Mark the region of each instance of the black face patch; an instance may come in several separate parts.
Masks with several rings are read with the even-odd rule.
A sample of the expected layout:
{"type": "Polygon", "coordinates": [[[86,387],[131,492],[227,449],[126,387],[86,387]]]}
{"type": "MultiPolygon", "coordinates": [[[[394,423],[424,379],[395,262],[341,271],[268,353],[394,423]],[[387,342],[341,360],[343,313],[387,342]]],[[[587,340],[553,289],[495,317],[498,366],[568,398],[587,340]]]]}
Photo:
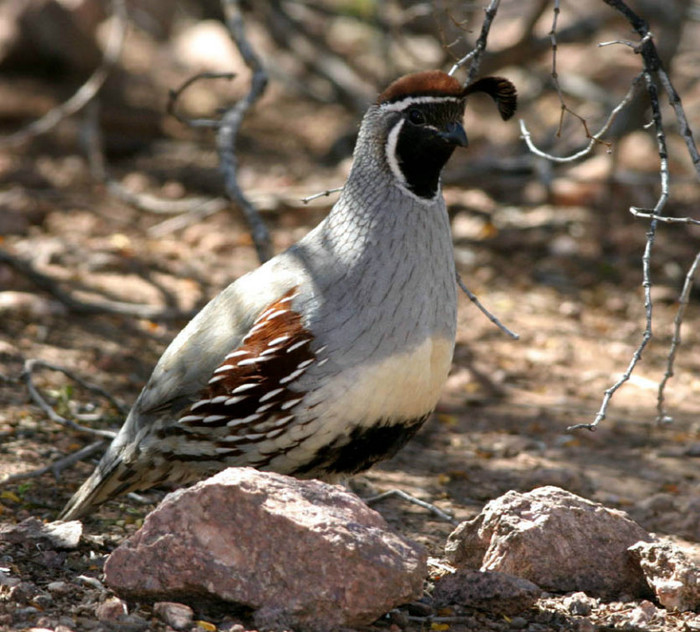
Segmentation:
{"type": "Polygon", "coordinates": [[[441,171],[452,154],[456,145],[455,140],[444,137],[448,128],[461,124],[463,109],[461,104],[453,100],[446,103],[419,103],[408,105],[401,113],[401,117],[395,125],[402,125],[398,135],[395,150],[396,160],[405,180],[405,185],[417,196],[431,200],[437,193],[441,171]]]}

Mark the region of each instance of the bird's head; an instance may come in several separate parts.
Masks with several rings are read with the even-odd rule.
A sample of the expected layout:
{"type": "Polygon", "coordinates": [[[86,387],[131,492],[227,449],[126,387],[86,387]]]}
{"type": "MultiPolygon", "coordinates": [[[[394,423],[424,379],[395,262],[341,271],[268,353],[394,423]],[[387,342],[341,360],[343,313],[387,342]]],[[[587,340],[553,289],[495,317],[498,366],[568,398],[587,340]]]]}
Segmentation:
{"type": "Polygon", "coordinates": [[[503,119],[507,120],[515,112],[517,100],[515,87],[509,80],[499,77],[485,77],[464,87],[458,80],[444,72],[433,70],[406,75],[393,82],[379,96],[365,118],[365,126],[371,127],[373,138],[383,143],[386,165],[399,184],[420,198],[433,199],[438,194],[440,173],[456,146],[467,147],[468,141],[462,122],[468,95],[477,92],[485,92],[493,98],[503,119]]]}

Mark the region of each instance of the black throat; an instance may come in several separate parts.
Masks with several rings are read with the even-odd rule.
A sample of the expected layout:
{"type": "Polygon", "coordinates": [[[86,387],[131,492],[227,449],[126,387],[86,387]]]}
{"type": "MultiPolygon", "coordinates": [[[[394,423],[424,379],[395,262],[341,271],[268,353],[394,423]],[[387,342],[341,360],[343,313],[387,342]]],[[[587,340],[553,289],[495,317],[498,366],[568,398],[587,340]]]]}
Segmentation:
{"type": "Polygon", "coordinates": [[[399,168],[405,179],[405,185],[412,192],[421,198],[430,199],[434,198],[438,190],[441,172],[454,150],[454,145],[439,137],[433,128],[412,126],[408,121],[404,121],[398,135],[395,152],[399,168]]]}

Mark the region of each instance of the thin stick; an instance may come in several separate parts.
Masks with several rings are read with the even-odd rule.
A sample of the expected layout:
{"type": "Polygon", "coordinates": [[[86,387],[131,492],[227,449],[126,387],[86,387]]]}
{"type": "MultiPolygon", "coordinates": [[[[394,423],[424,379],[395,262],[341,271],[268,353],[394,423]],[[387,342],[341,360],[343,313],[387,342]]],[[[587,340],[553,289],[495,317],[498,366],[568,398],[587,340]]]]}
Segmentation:
{"type": "MultiPolygon", "coordinates": [[[[33,382],[33,372],[35,368],[40,368],[44,367],[60,371],[73,379],[76,376],[68,371],[37,359],[30,359],[25,362],[22,373],[21,378],[27,387],[28,391],[33,402],[41,408],[53,422],[76,431],[83,433],[90,434],[111,439],[117,434],[113,431],[103,430],[87,427],[79,424],[58,414],[53,408],[45,399],[33,382]]],[[[112,402],[115,400],[104,391],[95,385],[89,385],[78,378],[75,380],[87,388],[106,397],[112,402]]]]}
{"type": "Polygon", "coordinates": [[[304,204],[308,204],[309,202],[322,197],[327,197],[334,193],[342,191],[344,187],[342,186],[331,189],[302,198],[300,199],[304,204]]]}
{"type": "Polygon", "coordinates": [[[46,466],[34,470],[8,475],[0,481],[0,486],[3,486],[16,483],[20,481],[39,477],[51,472],[57,480],[61,472],[102,449],[106,444],[106,440],[99,440],[88,445],[46,466]]]}
{"type": "Polygon", "coordinates": [[[459,273],[456,273],[456,278],[458,285],[467,296],[488,319],[506,334],[515,340],[519,340],[520,338],[519,334],[515,333],[502,323],[499,319],[486,309],[476,296],[465,285],[459,273]]]}
{"type": "Polygon", "coordinates": [[[79,111],[89,103],[98,93],[109,73],[121,55],[128,24],[128,16],[124,0],[112,0],[111,5],[114,18],[103,58],[100,65],[74,95],[67,100],[24,128],[8,136],[0,138],[0,147],[16,147],[52,129],[63,120],[79,111]]]}
{"type": "Polygon", "coordinates": [[[363,500],[367,505],[371,505],[393,496],[396,496],[406,501],[416,505],[429,511],[442,520],[455,525],[460,523],[452,515],[442,510],[433,504],[419,499],[400,489],[392,489],[387,491],[365,499],[363,500]]]}
{"type": "Polygon", "coordinates": [[[482,58],[487,42],[490,29],[499,7],[500,0],[491,0],[488,6],[485,10],[485,15],[480,34],[473,49],[466,55],[460,59],[453,65],[448,74],[452,75],[468,62],[471,62],[466,80],[464,85],[467,85],[473,81],[478,74],[482,58]]]}
{"type": "Polygon", "coordinates": [[[665,390],[667,382],[674,374],[674,367],[676,352],[681,343],[681,328],[685,310],[689,302],[690,292],[694,282],[694,277],[700,263],[700,251],[696,256],[686,275],[684,284],[679,299],[679,306],[674,321],[674,330],[670,349],[667,360],[667,366],[666,371],[658,387],[657,402],[657,423],[670,423],[674,420],[667,413],[665,406],[665,390]]]}
{"type": "Polygon", "coordinates": [[[680,132],[684,139],[697,174],[700,175],[700,156],[685,114],[680,97],[672,84],[660,58],[649,29],[648,23],[640,17],[621,0],[602,0],[608,5],[623,15],[634,29],[642,38],[639,48],[634,50],[642,56],[646,69],[656,75],[668,96],[679,123],[680,132]]]}
{"type": "Polygon", "coordinates": [[[244,61],[253,73],[250,90],[247,95],[226,112],[220,120],[217,135],[217,148],[219,153],[220,167],[224,176],[227,195],[240,207],[248,222],[259,259],[261,263],[269,259],[272,254],[272,248],[269,233],[258,211],[243,192],[238,183],[238,165],[235,150],[235,144],[240,126],[247,111],[255,103],[265,90],[268,78],[260,60],[247,39],[239,1],[235,0],[221,0],[229,32],[244,61]]]}
{"type": "Polygon", "coordinates": [[[670,224],[689,224],[700,225],[700,220],[688,217],[673,217],[658,215],[653,212],[648,212],[648,210],[637,208],[639,207],[630,207],[629,212],[636,217],[646,219],[651,219],[670,224]]]}
{"type": "Polygon", "coordinates": [[[534,143],[523,119],[519,120],[521,135],[527,145],[530,152],[549,161],[559,163],[566,163],[575,161],[589,154],[595,145],[600,143],[607,144],[601,138],[609,129],[621,111],[632,101],[637,85],[642,77],[642,72],[633,79],[629,90],[624,97],[610,113],[602,126],[597,133],[589,136],[589,142],[587,146],[581,150],[567,156],[560,157],[545,152],[537,147],[534,143]]]}
{"type": "MultiPolygon", "coordinates": [[[[651,219],[647,235],[647,239],[642,259],[643,275],[644,301],[646,320],[641,342],[634,352],[627,369],[617,381],[605,391],[600,408],[593,422],[588,424],[578,424],[571,426],[569,430],[584,428],[590,430],[594,430],[600,422],[606,418],[608,406],[613,395],[623,384],[629,380],[634,369],[641,358],[644,350],[652,337],[652,311],[650,266],[651,254],[658,222],[656,219],[651,219]]],[[[669,196],[669,178],[668,155],[662,117],[658,97],[657,87],[650,72],[645,68],[643,75],[650,99],[660,161],[661,192],[653,211],[653,216],[660,215],[666,204],[669,196]]]]}

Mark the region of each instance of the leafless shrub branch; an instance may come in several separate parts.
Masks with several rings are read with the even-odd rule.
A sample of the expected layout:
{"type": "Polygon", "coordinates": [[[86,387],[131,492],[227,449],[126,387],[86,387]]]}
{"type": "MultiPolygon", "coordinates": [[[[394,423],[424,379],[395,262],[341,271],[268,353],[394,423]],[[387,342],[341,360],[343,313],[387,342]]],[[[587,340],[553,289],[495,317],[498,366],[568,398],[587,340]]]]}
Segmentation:
{"type": "Polygon", "coordinates": [[[603,140],[602,138],[607,132],[619,114],[632,100],[635,93],[636,87],[642,77],[642,72],[632,80],[630,88],[624,97],[610,113],[602,126],[596,134],[591,135],[588,131],[588,125],[584,126],[589,140],[588,144],[581,150],[567,156],[555,156],[538,148],[532,140],[531,135],[523,119],[519,120],[521,135],[527,145],[530,152],[549,161],[559,163],[564,163],[573,162],[588,155],[597,144],[604,144],[610,148],[610,144],[603,140]]]}
{"type": "Polygon", "coordinates": [[[485,15],[480,34],[473,49],[466,55],[460,59],[453,65],[448,74],[452,75],[463,66],[467,63],[471,61],[465,84],[466,85],[472,82],[478,74],[480,67],[481,59],[486,48],[488,37],[492,23],[497,13],[500,4],[500,0],[491,0],[485,11],[485,15]]]}
{"type": "MultiPolygon", "coordinates": [[[[237,135],[246,113],[260,97],[266,88],[268,77],[258,56],[247,39],[240,4],[237,0],[221,0],[229,33],[246,64],[252,71],[251,85],[247,94],[233,106],[227,109],[219,119],[189,119],[178,114],[176,108],[177,101],[181,94],[196,81],[207,79],[233,79],[235,75],[231,73],[200,73],[188,79],[178,88],[171,91],[167,111],[185,125],[195,128],[210,128],[216,130],[216,144],[219,157],[220,169],[224,177],[224,182],[227,195],[242,211],[248,223],[260,262],[264,262],[270,258],[272,251],[270,236],[257,208],[243,192],[238,182],[238,161],[235,150],[237,135]]],[[[192,210],[196,217],[198,211],[192,210]]]]}
{"type": "Polygon", "coordinates": [[[269,233],[258,211],[243,192],[238,183],[238,165],[235,150],[236,139],[240,126],[247,111],[259,98],[265,90],[268,80],[266,71],[246,36],[245,27],[239,2],[235,0],[221,0],[229,32],[243,59],[253,73],[250,89],[246,96],[225,112],[220,121],[217,133],[217,145],[221,169],[224,176],[227,195],[239,206],[248,221],[259,260],[263,262],[270,258],[272,249],[269,233]]]}
{"type": "Polygon", "coordinates": [[[694,282],[694,278],[700,262],[700,253],[699,251],[687,272],[682,290],[679,299],[679,304],[674,321],[674,330],[669,353],[667,359],[667,366],[666,371],[658,387],[657,400],[657,423],[667,423],[672,422],[672,419],[667,413],[665,405],[665,389],[668,381],[674,374],[674,367],[676,354],[677,350],[681,343],[681,329],[685,310],[689,302],[690,292],[694,282]]]}
{"type": "MultiPolygon", "coordinates": [[[[697,150],[678,95],[664,70],[647,23],[635,13],[621,0],[604,0],[604,2],[622,14],[641,37],[640,43],[633,45],[634,51],[642,56],[645,87],[650,100],[660,162],[659,167],[661,192],[653,209],[630,209],[633,214],[650,219],[642,262],[643,281],[646,322],[641,341],[635,351],[627,369],[613,385],[605,391],[601,406],[593,422],[589,424],[576,424],[572,429],[581,428],[594,429],[606,416],[610,401],[615,392],[629,379],[643,352],[652,337],[652,321],[653,309],[650,292],[652,283],[650,270],[651,254],[658,224],[664,216],[663,212],[670,196],[670,183],[666,137],[660,108],[658,88],[655,78],[659,80],[672,103],[695,168],[698,169],[697,150]]],[[[681,303],[676,316],[674,336],[668,356],[666,374],[660,384],[657,399],[658,420],[667,420],[664,404],[664,391],[666,383],[673,373],[673,366],[677,347],[680,342],[680,331],[685,305],[692,281],[697,265],[697,257],[690,269],[681,297],[681,303]]],[[[681,218],[682,223],[695,223],[689,218],[681,218]]]]}
{"type": "Polygon", "coordinates": [[[476,295],[472,293],[464,283],[458,272],[456,276],[458,285],[467,296],[486,317],[503,332],[515,340],[520,340],[520,335],[514,332],[502,323],[498,318],[485,308],[476,295]]]}

